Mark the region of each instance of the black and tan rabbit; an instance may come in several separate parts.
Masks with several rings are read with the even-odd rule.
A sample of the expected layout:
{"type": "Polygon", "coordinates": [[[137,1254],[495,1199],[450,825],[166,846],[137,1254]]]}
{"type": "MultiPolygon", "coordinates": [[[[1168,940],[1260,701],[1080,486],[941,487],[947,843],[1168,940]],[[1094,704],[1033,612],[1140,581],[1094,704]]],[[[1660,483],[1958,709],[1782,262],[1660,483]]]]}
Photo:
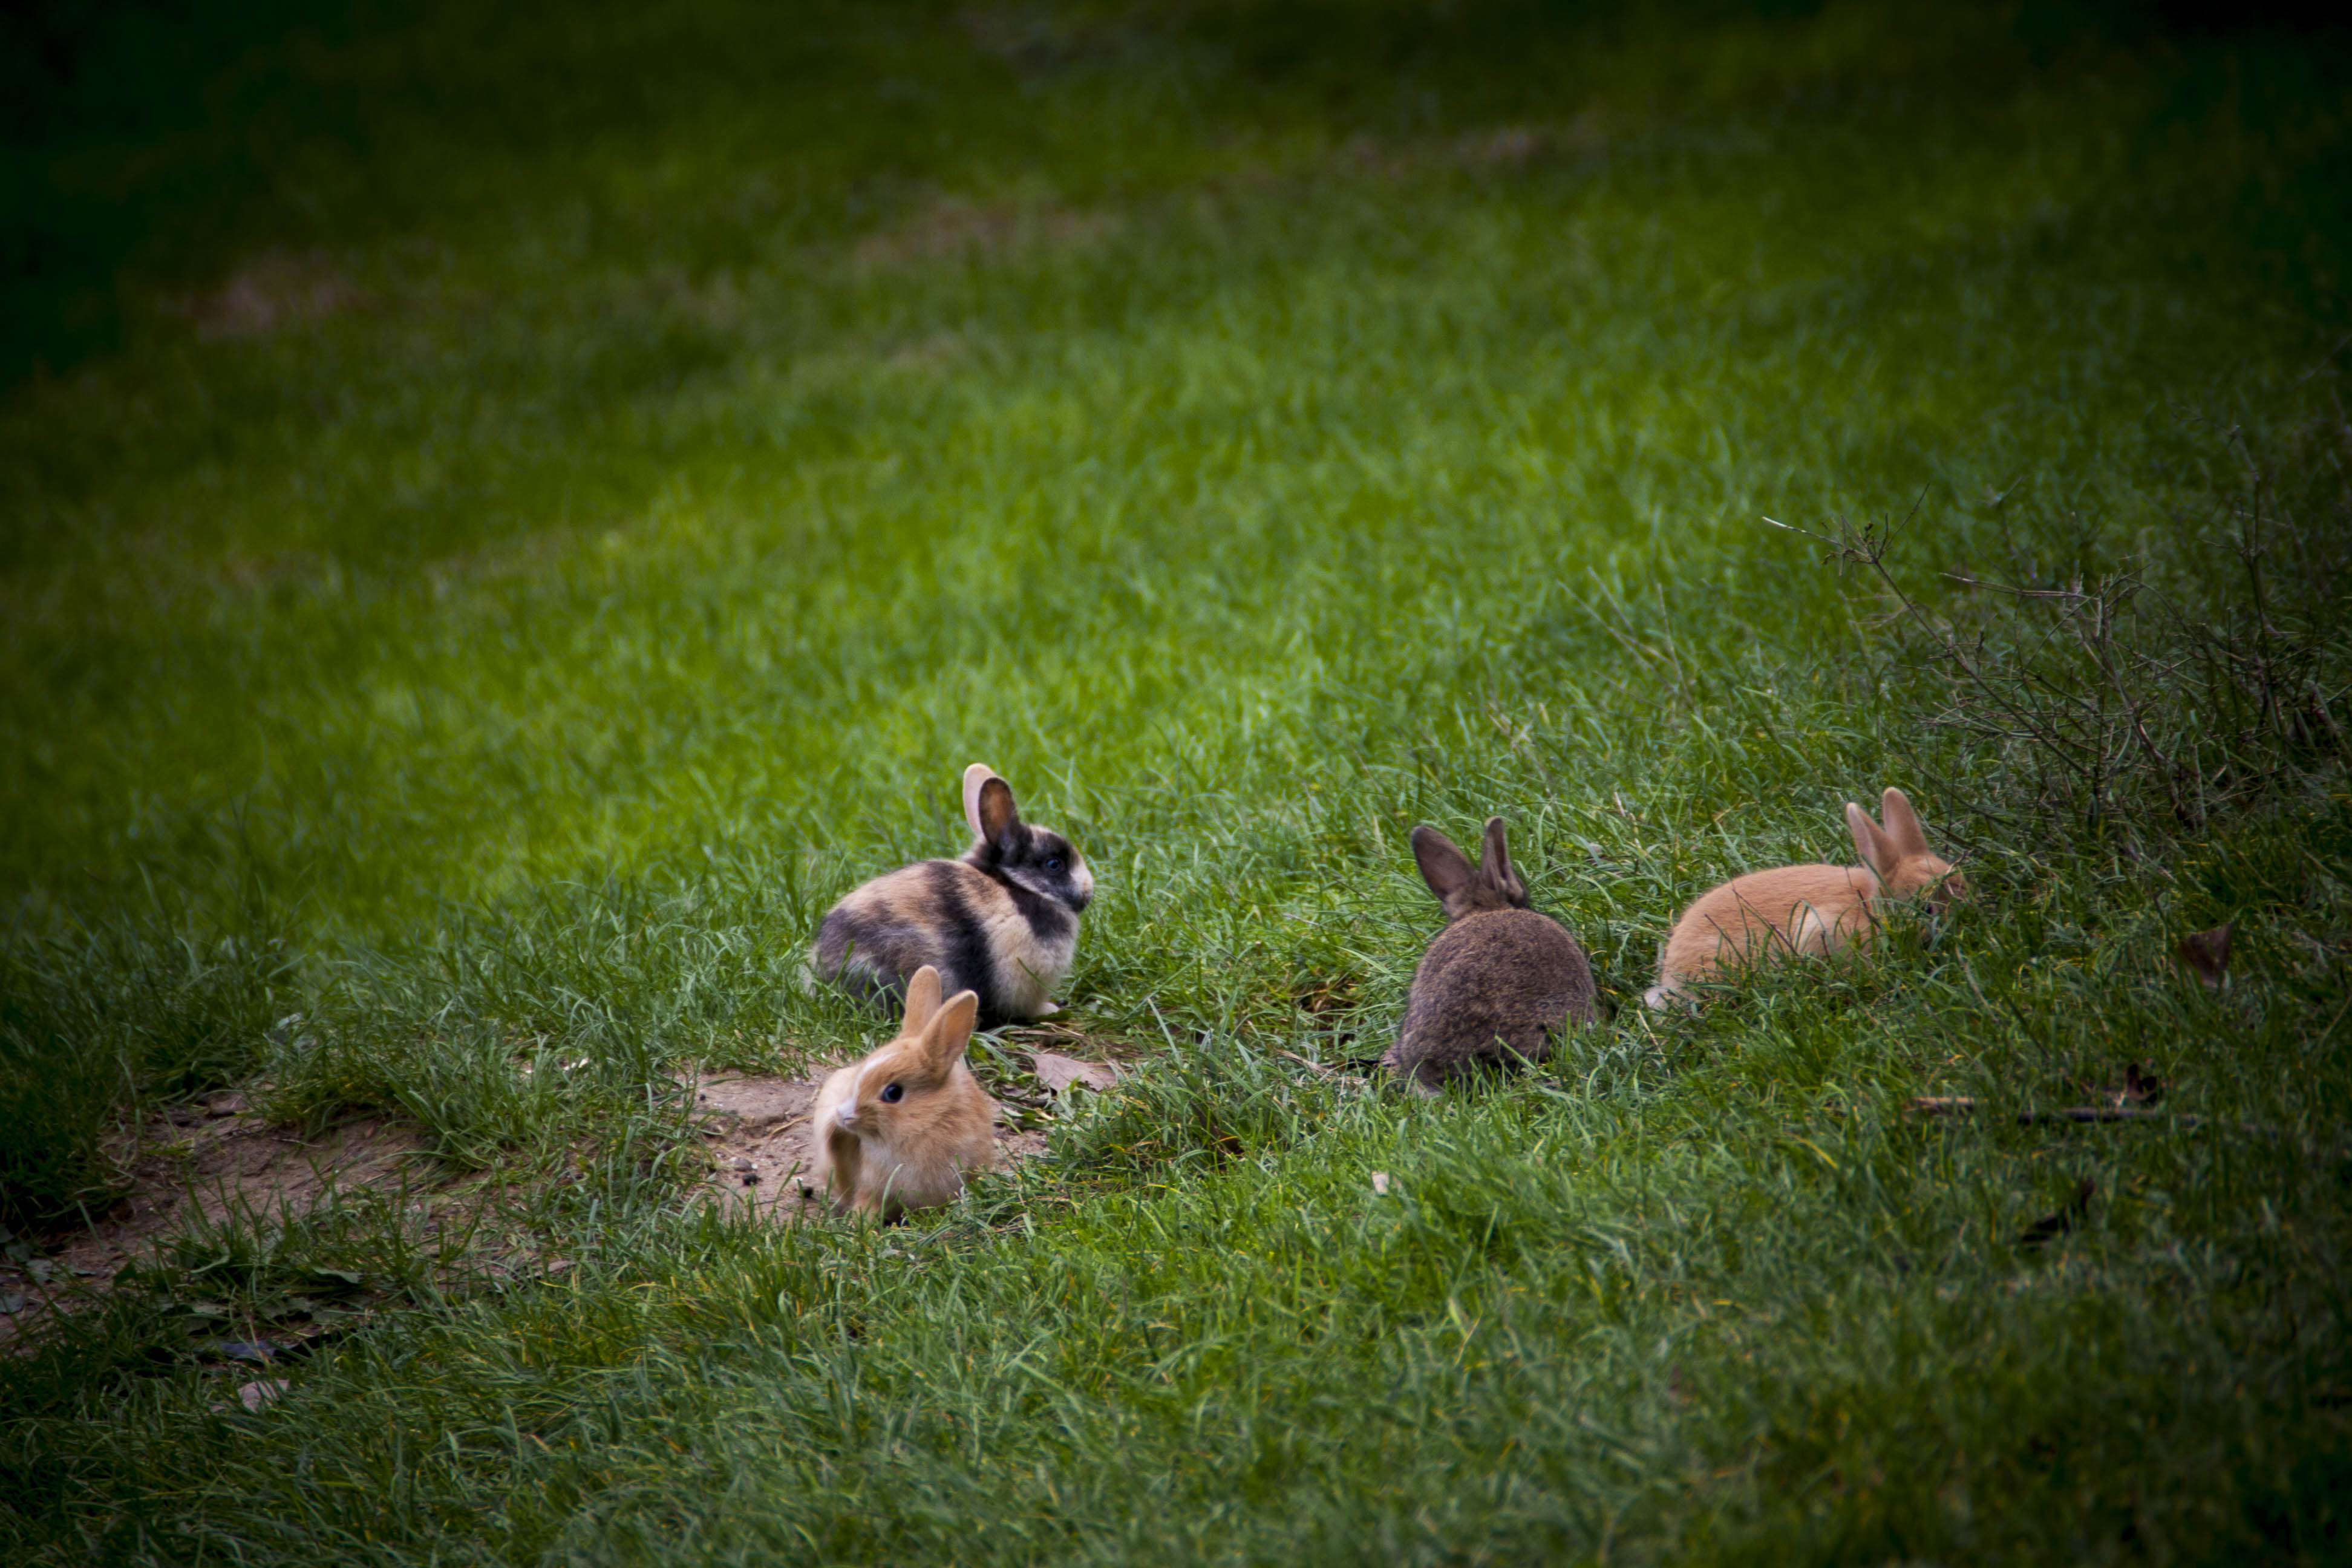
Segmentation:
{"type": "Polygon", "coordinates": [[[874,999],[904,993],[907,982],[924,964],[937,969],[946,992],[974,991],[983,1026],[1030,1018],[1055,1010],[1053,994],[1073,964],[1081,913],[1093,897],[1092,876],[1076,848],[1059,834],[1022,822],[1009,784],[984,764],[974,763],[964,773],[964,810],[976,841],[961,858],[920,861],[868,881],[844,897],[822,921],[810,957],[813,972],[874,999]]]}
{"type": "Polygon", "coordinates": [[[1412,834],[1412,849],[1423,877],[1444,908],[1448,923],[1428,948],[1413,976],[1403,1026],[1383,1062],[1419,1093],[1434,1096],[1447,1081],[1482,1065],[1512,1065],[1543,1058],[1566,1027],[1593,1020],[1596,991],[1584,951],[1561,925],[1530,909],[1528,890],[1510,865],[1501,817],[1486,824],[1483,863],[1475,867],[1455,845],[1434,828],[1418,826],[1412,834]]]}
{"type": "Polygon", "coordinates": [[[978,998],[968,990],[942,1000],[942,982],[936,968],[919,966],[908,984],[904,1019],[897,1037],[862,1061],[832,1073],[821,1091],[811,1118],[810,1186],[828,1194],[837,1213],[860,1211],[888,1218],[903,1211],[949,1204],[962,1191],[968,1173],[992,1167],[996,1161],[993,1122],[998,1107],[971,1074],[964,1055],[976,1021],[978,998]]]}

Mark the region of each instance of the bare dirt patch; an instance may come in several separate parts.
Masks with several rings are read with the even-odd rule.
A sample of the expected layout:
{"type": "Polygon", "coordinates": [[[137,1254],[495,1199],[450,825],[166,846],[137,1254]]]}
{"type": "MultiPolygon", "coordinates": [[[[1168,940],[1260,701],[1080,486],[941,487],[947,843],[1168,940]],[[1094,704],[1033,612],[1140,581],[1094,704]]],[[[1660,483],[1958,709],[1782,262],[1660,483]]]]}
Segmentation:
{"type": "Polygon", "coordinates": [[[861,237],[852,249],[853,260],[860,271],[894,271],[924,265],[961,261],[985,263],[1014,259],[1022,256],[1083,247],[1098,243],[1114,233],[1118,222],[1112,216],[1036,203],[977,203],[960,197],[943,197],[929,204],[903,223],[861,237]]]}
{"type": "MultiPolygon", "coordinates": [[[[0,1235],[0,1346],[17,1339],[49,1311],[71,1309],[110,1289],[126,1267],[150,1262],[162,1246],[194,1228],[238,1215],[271,1221],[305,1215],[333,1197],[361,1192],[414,1192],[421,1208],[439,1213],[468,1197],[447,1190],[465,1178],[449,1174],[427,1152],[424,1132],[413,1124],[380,1117],[354,1118],[307,1137],[251,1110],[242,1094],[227,1093],[167,1109],[123,1141],[120,1152],[131,1169],[127,1192],[110,1209],[44,1256],[31,1245],[0,1235]]],[[[722,1205],[783,1220],[824,1208],[800,1183],[808,1154],[809,1116],[824,1074],[798,1079],[729,1074],[688,1081],[711,1170],[706,1184],[722,1205]]],[[[1006,1111],[995,1131],[1006,1163],[1043,1153],[1042,1108],[1076,1089],[1105,1090],[1117,1079],[1118,1067],[1042,1048],[1003,1053],[1024,1065],[986,1074],[1006,1111]]]]}
{"type": "Polygon", "coordinates": [[[0,1344],[16,1336],[45,1312],[109,1286],[122,1268],[149,1256],[159,1242],[204,1221],[216,1223],[233,1215],[287,1217],[310,1212],[332,1192],[392,1189],[440,1180],[418,1128],[373,1116],[343,1121],[311,1137],[301,1136],[248,1109],[243,1096],[231,1093],[170,1108],[124,1142],[131,1166],[129,1190],[107,1213],[44,1258],[20,1246],[0,1261],[0,1306],[14,1306],[0,1321],[0,1344]]]}
{"type": "MultiPolygon", "coordinates": [[[[809,1160],[810,1113],[829,1068],[796,1079],[722,1073],[691,1082],[700,1133],[714,1166],[707,1183],[722,1206],[785,1220],[824,1210],[821,1201],[804,1189],[802,1179],[809,1160]]],[[[1117,1067],[1039,1049],[1029,1053],[1028,1077],[1049,1096],[1066,1095],[1076,1087],[1097,1091],[1109,1088],[1118,1075],[1117,1067]]],[[[995,1129],[1001,1160],[1008,1163],[1043,1153],[1046,1138],[1027,1112],[1035,1110],[1034,1098],[1009,1098],[1004,1084],[990,1083],[1006,1110],[995,1129]]]]}
{"type": "Polygon", "coordinates": [[[936,372],[965,357],[969,351],[965,339],[955,333],[935,333],[917,341],[902,343],[885,353],[883,363],[895,370],[917,372],[936,372]]]}
{"type": "Polygon", "coordinates": [[[1388,141],[1365,132],[1350,137],[1335,150],[1336,162],[1342,167],[1384,178],[1414,179],[1454,169],[1475,175],[1513,173],[1548,163],[1570,163],[1591,161],[1606,153],[1616,132],[1597,110],[1589,109],[1569,121],[1491,126],[1444,140],[1388,141]]]}
{"type": "Polygon", "coordinates": [[[709,1183],[723,1205],[782,1218],[797,1215],[805,1205],[797,1178],[806,1164],[809,1115],[823,1079],[792,1079],[720,1074],[695,1084],[695,1115],[714,1166],[709,1183]]]}
{"type": "Polygon", "coordinates": [[[208,340],[247,338],[266,335],[284,326],[326,319],[364,304],[365,294],[321,253],[269,252],[248,260],[212,292],[187,297],[176,302],[176,310],[193,321],[200,337],[208,340]]]}

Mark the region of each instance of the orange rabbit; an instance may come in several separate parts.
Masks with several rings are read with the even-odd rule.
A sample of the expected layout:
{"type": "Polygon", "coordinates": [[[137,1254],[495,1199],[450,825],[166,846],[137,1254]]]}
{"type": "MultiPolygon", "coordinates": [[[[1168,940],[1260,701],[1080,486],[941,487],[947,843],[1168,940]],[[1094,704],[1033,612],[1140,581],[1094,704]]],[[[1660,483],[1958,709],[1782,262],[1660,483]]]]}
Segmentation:
{"type": "Polygon", "coordinates": [[[998,1107],[970,1071],[963,1056],[977,1018],[979,997],[969,989],[942,1003],[940,972],[927,964],[917,969],[908,984],[904,1021],[898,1037],[859,1062],[832,1073],[821,1090],[811,1118],[811,1185],[829,1192],[838,1212],[864,1211],[889,1218],[903,1210],[940,1206],[961,1194],[968,1172],[991,1167],[997,1158],[992,1127],[998,1107]]]}
{"type": "Polygon", "coordinates": [[[1826,954],[1867,945],[1880,920],[1876,908],[1888,900],[1925,893],[1931,911],[1967,893],[1965,880],[1928,848],[1919,819],[1900,789],[1888,788],[1882,796],[1883,827],[1859,805],[1846,804],[1846,819],[1864,865],[1852,868],[1816,864],[1748,872],[1708,891],[1685,910],[1662,948],[1658,983],[1643,997],[1653,1009],[1696,999],[1694,987],[1706,984],[1722,970],[1774,956],[1826,954]]]}

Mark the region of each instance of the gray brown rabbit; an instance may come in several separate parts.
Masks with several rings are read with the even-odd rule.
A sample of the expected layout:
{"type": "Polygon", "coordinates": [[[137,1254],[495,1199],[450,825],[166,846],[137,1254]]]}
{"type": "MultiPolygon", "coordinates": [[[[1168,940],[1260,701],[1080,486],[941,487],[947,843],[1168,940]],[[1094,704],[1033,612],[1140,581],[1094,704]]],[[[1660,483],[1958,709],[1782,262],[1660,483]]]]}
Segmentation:
{"type": "Polygon", "coordinates": [[[1435,1096],[1446,1082],[1482,1065],[1511,1065],[1544,1058],[1563,1029],[1595,1017],[1595,990],[1586,955],[1566,929],[1530,908],[1527,889],[1511,867],[1501,817],[1486,823],[1484,861],[1475,867],[1452,841],[1427,825],[1413,829],[1412,846],[1422,875],[1445,912],[1448,923],[1425,952],[1412,983],[1403,1026],[1383,1062],[1418,1093],[1435,1096]]]}
{"type": "Polygon", "coordinates": [[[904,994],[907,982],[925,964],[936,968],[947,994],[973,991],[984,1026],[1035,1017],[1055,1009],[1052,993],[1066,976],[1074,959],[1080,916],[1093,895],[1093,878],[1075,847],[1059,834],[1022,822],[1009,784],[984,764],[973,763],[964,775],[964,806],[975,841],[960,859],[921,861],[866,882],[841,900],[823,920],[809,959],[813,972],[875,999],[904,994]]]}

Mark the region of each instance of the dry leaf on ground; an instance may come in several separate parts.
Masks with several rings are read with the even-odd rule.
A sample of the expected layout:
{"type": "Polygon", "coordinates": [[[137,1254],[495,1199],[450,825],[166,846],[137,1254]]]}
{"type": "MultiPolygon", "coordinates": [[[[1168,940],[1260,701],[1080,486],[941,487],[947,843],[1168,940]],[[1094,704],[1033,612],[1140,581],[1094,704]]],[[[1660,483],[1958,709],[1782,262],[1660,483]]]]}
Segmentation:
{"type": "Polygon", "coordinates": [[[2182,965],[2197,976],[2206,987],[2219,989],[2226,976],[2232,930],[2231,922],[2185,937],[2177,944],[2176,954],[2182,965]]]}
{"type": "Polygon", "coordinates": [[[238,1389],[238,1399],[247,1410],[257,1412],[286,1392],[290,1385],[285,1379],[268,1379],[244,1384],[238,1389]]]}
{"type": "Polygon", "coordinates": [[[1097,1092],[1111,1088],[1117,1080],[1118,1068],[1110,1064],[1091,1062],[1049,1051],[1039,1050],[1033,1053],[1034,1070],[1038,1079],[1057,1095],[1066,1093],[1075,1085],[1097,1092]]]}

